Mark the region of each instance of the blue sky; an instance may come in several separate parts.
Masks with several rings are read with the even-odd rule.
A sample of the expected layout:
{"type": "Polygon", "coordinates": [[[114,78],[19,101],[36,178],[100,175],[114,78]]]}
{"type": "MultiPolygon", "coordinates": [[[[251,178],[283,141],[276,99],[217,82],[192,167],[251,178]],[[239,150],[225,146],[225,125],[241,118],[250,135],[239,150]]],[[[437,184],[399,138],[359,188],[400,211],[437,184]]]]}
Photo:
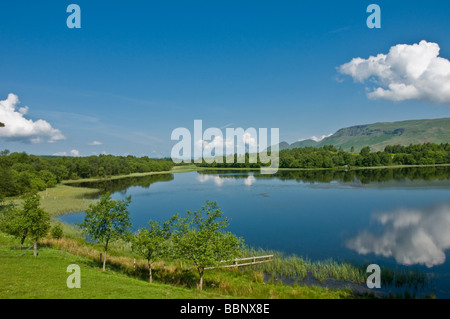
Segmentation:
{"type": "Polygon", "coordinates": [[[439,103],[423,97],[396,101],[384,98],[370,99],[367,94],[370,84],[355,81],[356,74],[343,74],[338,68],[358,57],[365,59],[378,54],[387,54],[391,47],[401,44],[413,45],[423,40],[438,44],[440,57],[450,60],[450,3],[446,1],[244,1],[58,1],[3,1],[0,5],[0,100],[6,100],[11,92],[22,102],[16,108],[29,106],[23,117],[32,121],[44,120],[66,138],[52,141],[19,137],[0,137],[0,148],[37,154],[69,154],[85,156],[93,154],[168,156],[174,142],[170,138],[172,130],[178,127],[193,129],[194,119],[202,119],[204,127],[280,128],[280,141],[294,142],[300,139],[331,134],[343,127],[374,122],[429,118],[450,117],[450,108],[448,102],[439,103]],[[382,29],[368,29],[366,7],[374,2],[381,7],[382,29]],[[81,29],[68,29],[66,8],[73,2],[81,7],[81,29]]]}

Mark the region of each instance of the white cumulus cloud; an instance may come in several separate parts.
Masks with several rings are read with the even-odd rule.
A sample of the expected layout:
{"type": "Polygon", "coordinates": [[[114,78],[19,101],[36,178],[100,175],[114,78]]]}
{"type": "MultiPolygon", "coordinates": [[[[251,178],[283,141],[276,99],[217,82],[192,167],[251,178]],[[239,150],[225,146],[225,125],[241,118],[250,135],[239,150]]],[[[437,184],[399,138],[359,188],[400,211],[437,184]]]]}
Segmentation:
{"type": "Polygon", "coordinates": [[[319,137],[313,136],[312,135],[311,139],[317,142],[319,142],[323,140],[323,139],[332,135],[334,134],[332,133],[331,133],[327,135],[323,135],[319,137]]]}
{"type": "MultiPolygon", "coordinates": [[[[78,150],[74,149],[69,152],[70,157],[71,156],[76,157],[80,155],[80,152],[78,150]]],[[[53,156],[68,156],[67,152],[56,152],[58,153],[54,153],[53,156]]]]}
{"type": "Polygon", "coordinates": [[[58,153],[54,153],[53,156],[67,156],[67,153],[65,152],[56,152],[58,153]]]}
{"type": "Polygon", "coordinates": [[[334,134],[332,133],[331,133],[327,135],[323,135],[319,137],[315,136],[311,136],[310,138],[306,138],[300,139],[297,141],[302,141],[310,139],[316,141],[314,142],[319,142],[323,140],[323,139],[332,135],[334,134]]]}
{"type": "Polygon", "coordinates": [[[73,156],[79,156],[80,154],[80,152],[78,150],[74,149],[70,151],[70,155],[73,156]]]}
{"type": "Polygon", "coordinates": [[[96,146],[103,145],[103,143],[98,141],[94,141],[87,144],[91,146],[96,146]]]}
{"type": "Polygon", "coordinates": [[[233,144],[231,140],[224,140],[222,136],[218,135],[220,136],[215,136],[212,141],[209,142],[204,140],[198,140],[195,145],[195,146],[200,153],[203,149],[204,154],[209,155],[214,151],[212,150],[214,150],[217,156],[223,156],[224,153],[225,155],[225,147],[230,147],[228,146],[233,144]]]}
{"type": "Polygon", "coordinates": [[[427,101],[433,103],[450,105],[450,61],[439,56],[440,48],[438,44],[423,40],[419,43],[410,45],[406,44],[399,44],[391,47],[388,54],[379,54],[365,59],[358,57],[338,67],[339,73],[350,76],[357,82],[365,83],[368,97],[372,99],[385,99],[394,101],[415,100],[427,101]]]}
{"type": "Polygon", "coordinates": [[[239,147],[239,145],[246,146],[251,150],[256,150],[257,152],[258,146],[257,137],[252,135],[250,132],[244,132],[241,137],[241,140],[235,143],[234,137],[228,137],[224,138],[220,135],[216,135],[211,141],[203,140],[198,140],[193,144],[199,154],[203,150],[204,157],[211,156],[213,149],[216,155],[216,156],[231,155],[235,152],[230,153],[226,152],[230,149],[233,149],[233,147],[239,147]]]}
{"type": "Polygon", "coordinates": [[[21,141],[25,142],[38,143],[45,139],[49,142],[54,142],[65,138],[59,130],[54,128],[47,122],[41,119],[34,121],[25,117],[29,110],[28,106],[17,108],[20,103],[17,95],[10,93],[6,100],[0,100],[0,122],[4,123],[5,126],[0,129],[0,137],[9,140],[21,141]]]}
{"type": "Polygon", "coordinates": [[[250,147],[258,147],[256,138],[252,137],[253,136],[249,133],[247,132],[243,135],[243,139],[244,143],[250,147]]]}

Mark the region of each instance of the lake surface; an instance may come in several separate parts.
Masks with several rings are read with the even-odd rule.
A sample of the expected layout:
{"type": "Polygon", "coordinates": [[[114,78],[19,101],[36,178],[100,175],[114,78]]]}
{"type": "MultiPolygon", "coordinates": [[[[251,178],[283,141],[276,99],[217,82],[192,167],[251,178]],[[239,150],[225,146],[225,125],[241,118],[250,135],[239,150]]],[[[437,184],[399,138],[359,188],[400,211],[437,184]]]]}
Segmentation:
{"type": "MultiPolygon", "coordinates": [[[[176,213],[184,216],[187,210],[198,210],[207,200],[216,201],[226,216],[231,218],[229,230],[244,239],[249,246],[299,255],[313,260],[323,260],[329,258],[361,264],[378,264],[382,267],[405,268],[433,274],[434,278],[431,290],[438,298],[450,298],[450,264],[447,257],[450,240],[450,167],[435,168],[384,169],[353,171],[286,171],[273,175],[261,175],[257,172],[229,171],[206,171],[158,175],[99,183],[83,183],[78,185],[98,188],[112,192],[114,199],[123,199],[130,194],[133,198],[129,207],[134,229],[142,228],[150,220],[166,220],[176,213]]],[[[84,213],[61,216],[62,221],[69,223],[82,222],[84,213]]]]}

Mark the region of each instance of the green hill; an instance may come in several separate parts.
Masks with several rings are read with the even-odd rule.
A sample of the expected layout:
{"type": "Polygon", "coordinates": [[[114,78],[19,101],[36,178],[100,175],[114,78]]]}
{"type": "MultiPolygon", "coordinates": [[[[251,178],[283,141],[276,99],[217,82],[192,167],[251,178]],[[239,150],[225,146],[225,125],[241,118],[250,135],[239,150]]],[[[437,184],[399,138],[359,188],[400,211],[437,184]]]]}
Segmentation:
{"type": "Polygon", "coordinates": [[[307,139],[305,140],[299,141],[292,144],[288,147],[286,149],[300,148],[307,147],[317,147],[319,144],[320,143],[311,139],[307,139]]]}
{"type": "Polygon", "coordinates": [[[332,135],[318,142],[311,140],[307,140],[296,142],[290,145],[288,149],[313,146],[314,147],[320,147],[326,145],[333,145],[337,147],[342,147],[345,151],[350,151],[352,145],[357,153],[363,146],[370,146],[373,151],[383,150],[386,145],[394,145],[398,144],[402,145],[419,144],[430,142],[431,143],[445,143],[450,142],[450,118],[442,118],[440,119],[411,120],[396,122],[387,122],[363,125],[359,125],[341,129],[332,135]]]}

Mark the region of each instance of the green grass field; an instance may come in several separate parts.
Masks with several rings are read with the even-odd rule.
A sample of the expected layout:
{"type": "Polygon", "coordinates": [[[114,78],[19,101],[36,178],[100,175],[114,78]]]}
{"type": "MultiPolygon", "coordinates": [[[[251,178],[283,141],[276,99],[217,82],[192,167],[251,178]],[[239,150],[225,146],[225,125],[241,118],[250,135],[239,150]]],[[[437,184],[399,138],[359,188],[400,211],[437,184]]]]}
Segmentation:
{"type": "Polygon", "coordinates": [[[17,240],[0,233],[0,299],[7,299],[11,298],[18,299],[42,299],[51,298],[64,299],[95,298],[99,299],[112,298],[128,299],[126,298],[141,299],[184,298],[224,298],[217,294],[155,283],[150,285],[145,281],[132,278],[118,272],[110,270],[104,273],[89,259],[66,253],[64,259],[61,251],[49,248],[40,248],[38,258],[33,258],[31,251],[20,257],[22,252],[17,247],[17,240]],[[68,276],[67,267],[72,264],[80,265],[81,275],[81,288],[68,289],[66,282],[68,276]]]}
{"type": "MultiPolygon", "coordinates": [[[[130,257],[113,257],[105,273],[102,272],[98,262],[92,258],[82,256],[82,251],[92,253],[92,246],[88,247],[78,241],[80,246],[73,250],[78,254],[69,253],[70,249],[66,249],[63,257],[62,250],[48,246],[40,247],[37,258],[33,258],[31,250],[20,256],[26,249],[18,249],[18,240],[0,232],[0,299],[43,299],[47,298],[66,299],[74,298],[91,299],[124,299],[128,298],[139,299],[167,299],[230,298],[247,299],[325,299],[358,298],[349,290],[345,289],[335,290],[317,286],[295,285],[286,285],[279,283],[269,283],[264,281],[262,273],[251,269],[243,271],[237,269],[233,270],[213,270],[205,273],[205,286],[203,291],[199,291],[192,284],[187,287],[185,283],[173,283],[181,280],[176,276],[189,277],[191,281],[197,281],[196,272],[189,270],[182,270],[169,266],[165,274],[161,271],[155,271],[156,279],[153,284],[149,284],[145,275],[147,271],[143,269],[141,275],[130,275],[131,269],[130,257]],[[72,264],[80,265],[81,272],[81,288],[69,289],[66,284],[68,276],[67,267],[72,264]],[[128,261],[128,269],[119,264],[128,261]],[[170,284],[164,283],[164,281],[173,282],[170,284]]],[[[144,261],[138,259],[137,264],[144,265],[144,261]]],[[[98,257],[98,252],[94,251],[94,255],[98,257]]]]}

